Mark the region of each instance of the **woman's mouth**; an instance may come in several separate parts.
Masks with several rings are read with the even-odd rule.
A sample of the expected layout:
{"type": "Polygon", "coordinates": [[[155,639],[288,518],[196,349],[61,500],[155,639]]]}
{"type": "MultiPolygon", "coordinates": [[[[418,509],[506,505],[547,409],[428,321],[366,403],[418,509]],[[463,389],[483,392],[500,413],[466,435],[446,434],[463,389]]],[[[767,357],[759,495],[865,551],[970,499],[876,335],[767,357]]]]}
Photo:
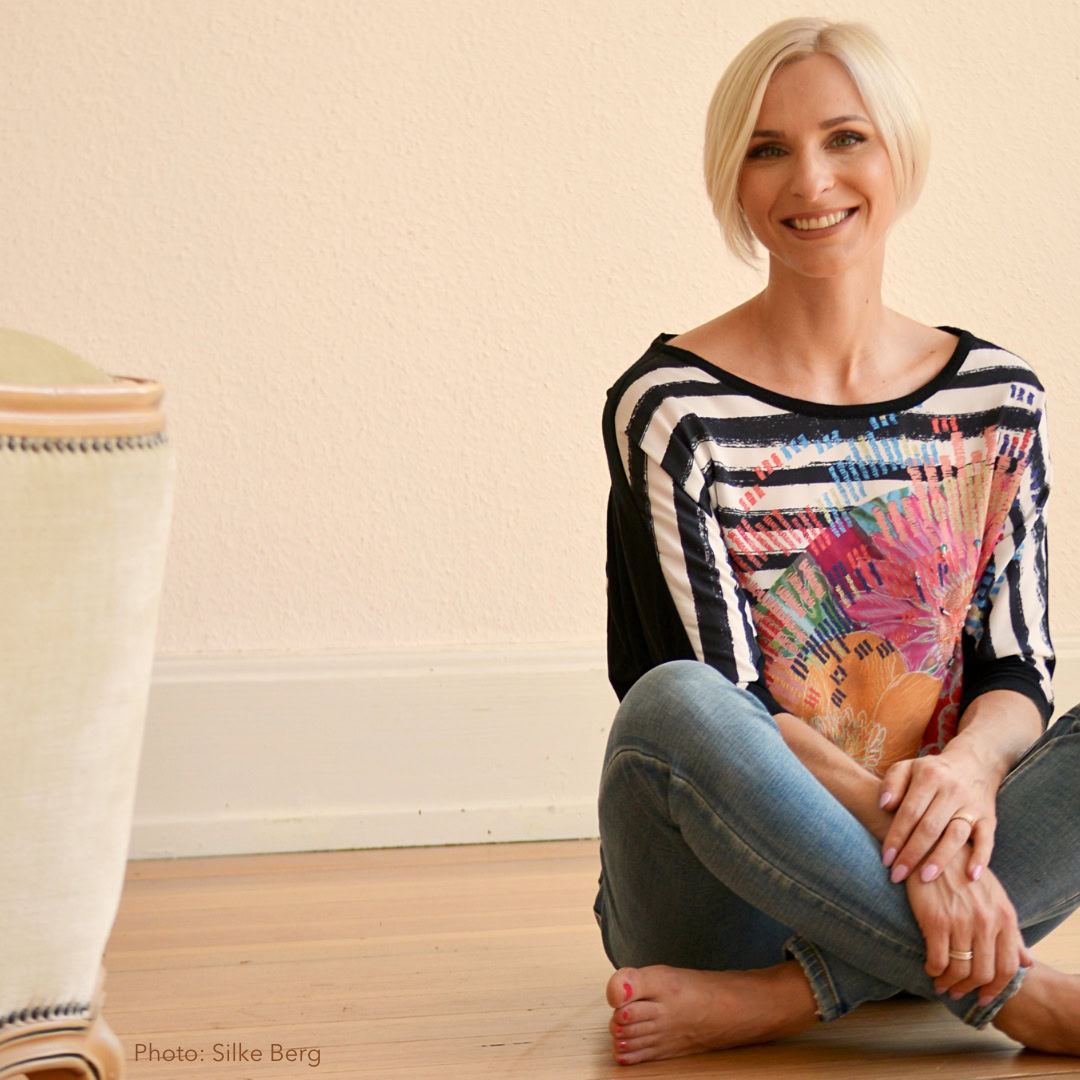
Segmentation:
{"type": "Polygon", "coordinates": [[[835,228],[857,212],[857,208],[848,208],[817,217],[784,219],[783,224],[788,227],[801,232],[818,232],[827,231],[835,228]]]}

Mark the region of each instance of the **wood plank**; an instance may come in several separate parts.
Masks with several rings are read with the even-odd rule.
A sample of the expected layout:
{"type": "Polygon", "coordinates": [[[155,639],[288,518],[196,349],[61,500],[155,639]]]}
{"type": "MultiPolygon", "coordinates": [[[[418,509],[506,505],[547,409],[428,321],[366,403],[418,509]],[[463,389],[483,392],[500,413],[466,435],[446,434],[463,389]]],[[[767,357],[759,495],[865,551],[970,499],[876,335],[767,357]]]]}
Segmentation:
{"type": "MultiPolygon", "coordinates": [[[[867,1005],[842,1020],[780,1043],[622,1069],[611,1060],[604,989],[610,971],[591,912],[599,866],[596,840],[470,847],[333,852],[169,860],[130,863],[124,896],[108,950],[107,1016],[125,1045],[131,1076],[151,1080],[209,1076],[222,1080],[288,1080],[305,1075],[374,1078],[597,1080],[616,1077],[752,1077],[906,1078],[926,1073],[964,1080],[1036,1076],[1080,1076],[1078,1060],[1027,1053],[994,1029],[976,1033],[933,1003],[908,1000],[867,1005]],[[147,1060],[148,1048],[191,1051],[196,1061],[147,1060]],[[274,1047],[309,1050],[303,1060],[273,1060],[274,1047]]],[[[1036,949],[1039,959],[1080,970],[1080,918],[1073,917],[1036,949]]]]}

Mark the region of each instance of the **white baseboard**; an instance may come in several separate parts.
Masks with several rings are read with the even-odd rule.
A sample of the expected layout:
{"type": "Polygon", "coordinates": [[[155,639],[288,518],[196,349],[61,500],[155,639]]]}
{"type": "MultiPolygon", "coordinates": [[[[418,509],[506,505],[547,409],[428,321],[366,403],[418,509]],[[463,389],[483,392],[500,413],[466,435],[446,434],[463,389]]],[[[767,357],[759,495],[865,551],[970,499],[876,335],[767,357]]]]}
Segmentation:
{"type": "Polygon", "coordinates": [[[134,858],[597,837],[596,792],[606,737],[618,703],[608,684],[603,649],[418,650],[350,656],[158,659],[151,686],[130,857],[134,858]]]}
{"type": "MultiPolygon", "coordinates": [[[[607,682],[603,648],[506,649],[502,650],[416,650],[348,656],[158,659],[153,673],[131,847],[131,858],[565,839],[597,836],[596,793],[606,737],[618,703],[607,682]]],[[[1057,714],[1080,700],[1080,636],[1058,639],[1057,714]]]]}

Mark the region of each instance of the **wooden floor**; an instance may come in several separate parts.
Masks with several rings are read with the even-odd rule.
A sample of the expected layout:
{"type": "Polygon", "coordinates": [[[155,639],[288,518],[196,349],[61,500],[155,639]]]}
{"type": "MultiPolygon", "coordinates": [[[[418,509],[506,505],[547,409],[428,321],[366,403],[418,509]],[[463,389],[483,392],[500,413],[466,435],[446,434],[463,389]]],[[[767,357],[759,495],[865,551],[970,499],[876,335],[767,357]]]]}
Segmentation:
{"type": "MultiPolygon", "coordinates": [[[[577,842],[207,858],[132,863],[107,957],[107,1017],[124,1044],[133,1080],[294,1080],[301,1077],[575,1080],[663,1077],[852,1078],[1080,1076],[1080,1060],[1027,1053],[992,1029],[976,1033],[932,1002],[906,1001],[866,1005],[843,1020],[781,1043],[623,1069],[611,1061],[604,987],[610,971],[591,910],[598,872],[598,844],[577,842]]],[[[1080,918],[1074,917],[1036,949],[1038,958],[1080,972],[1080,918]]]]}

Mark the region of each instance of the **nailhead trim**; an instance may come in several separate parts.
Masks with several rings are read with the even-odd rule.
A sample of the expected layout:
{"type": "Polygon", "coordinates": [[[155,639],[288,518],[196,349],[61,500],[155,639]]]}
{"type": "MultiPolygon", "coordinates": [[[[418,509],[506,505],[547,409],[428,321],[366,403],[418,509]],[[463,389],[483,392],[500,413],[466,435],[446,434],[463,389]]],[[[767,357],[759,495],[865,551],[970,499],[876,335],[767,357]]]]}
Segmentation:
{"type": "Polygon", "coordinates": [[[73,452],[104,451],[111,452],[115,450],[150,449],[168,442],[167,434],[163,432],[150,435],[102,438],[72,437],[49,438],[22,436],[0,436],[0,450],[29,450],[35,452],[73,452]]]}
{"type": "Polygon", "coordinates": [[[0,1016],[0,1029],[16,1024],[76,1015],[84,1016],[89,1014],[91,1007],[90,1003],[82,1003],[71,1002],[58,1005],[27,1008],[20,1011],[13,1011],[5,1016],[0,1016]]]}

